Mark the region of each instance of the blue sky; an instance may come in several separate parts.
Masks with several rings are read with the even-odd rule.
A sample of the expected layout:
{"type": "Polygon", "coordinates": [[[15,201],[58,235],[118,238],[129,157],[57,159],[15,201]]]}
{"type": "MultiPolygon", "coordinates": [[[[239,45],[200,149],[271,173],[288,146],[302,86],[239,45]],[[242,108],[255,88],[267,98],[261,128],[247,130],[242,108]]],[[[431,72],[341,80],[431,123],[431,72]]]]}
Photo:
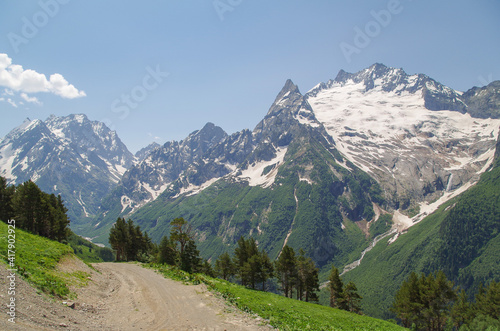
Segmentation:
{"type": "Polygon", "coordinates": [[[403,68],[409,74],[424,73],[446,85],[462,91],[500,79],[500,1],[370,0],[361,1],[245,0],[138,1],[54,0],[26,1],[0,0],[0,68],[0,133],[2,137],[28,117],[45,120],[51,113],[60,116],[82,112],[92,120],[104,121],[115,130],[132,153],[154,141],[162,144],[169,140],[180,140],[210,121],[231,133],[246,128],[252,129],[264,116],[287,79],[292,79],[304,93],[320,82],[334,78],[340,69],[355,72],[378,62],[392,67],[403,68]]]}

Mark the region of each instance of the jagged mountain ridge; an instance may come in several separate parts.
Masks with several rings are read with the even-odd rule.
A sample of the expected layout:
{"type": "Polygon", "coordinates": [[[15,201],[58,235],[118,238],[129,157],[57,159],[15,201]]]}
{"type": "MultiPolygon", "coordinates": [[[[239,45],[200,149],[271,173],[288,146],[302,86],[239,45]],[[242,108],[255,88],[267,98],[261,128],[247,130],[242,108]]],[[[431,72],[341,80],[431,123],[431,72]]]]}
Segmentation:
{"type": "MultiPolygon", "coordinates": [[[[400,230],[409,227],[413,221],[397,211],[408,214],[422,212],[422,217],[431,210],[428,203],[468,187],[492,161],[499,123],[495,120],[478,118],[486,112],[476,110],[471,118],[470,93],[462,93],[444,86],[424,75],[408,75],[402,70],[377,64],[354,75],[341,71],[335,80],[320,84],[303,96],[290,80],[286,82],[264,119],[251,131],[243,130],[221,140],[183,170],[177,179],[169,183],[157,201],[147,200],[148,204],[129,215],[156,236],[167,233],[169,218],[183,215],[197,224],[203,250],[220,252],[220,248],[211,247],[215,232],[227,246],[239,235],[260,235],[264,245],[277,254],[284,243],[303,242],[303,238],[295,233],[293,224],[300,212],[301,198],[296,196],[298,184],[318,185],[320,181],[311,179],[319,163],[300,166],[291,174],[285,168],[296,161],[290,151],[290,146],[299,141],[309,141],[305,145],[309,148],[321,146],[315,158],[328,159],[329,174],[336,178],[329,189],[338,209],[330,212],[337,226],[323,243],[329,259],[334,259],[335,252],[345,256],[338,261],[345,262],[349,250],[338,249],[333,243],[340,238],[337,231],[356,221],[363,233],[351,234],[361,246],[367,243],[357,235],[367,235],[369,226],[383,210],[394,211],[399,215],[400,230]],[[283,194],[288,195],[288,221],[278,220],[283,228],[272,240],[265,238],[263,227],[276,199],[258,190],[276,191],[288,179],[294,188],[283,194]],[[379,193],[375,187],[356,204],[352,197],[355,184],[346,178],[345,170],[351,175],[358,174],[358,183],[364,179],[360,168],[378,181],[382,188],[379,193]],[[224,211],[216,209],[211,211],[220,216],[206,215],[200,210],[217,201],[217,196],[233,190],[247,191],[238,203],[232,202],[224,211]],[[337,113],[345,110],[330,97],[337,92],[348,101],[359,100],[350,105],[352,109],[372,112],[365,117],[347,117],[347,122],[337,113]],[[254,206],[246,209],[251,217],[240,215],[237,211],[245,201],[254,206]],[[254,194],[268,202],[265,207],[247,197],[254,194]],[[231,229],[231,223],[239,216],[244,225],[231,229]],[[374,118],[381,113],[384,115],[378,129],[374,118]],[[199,217],[211,218],[210,224],[200,221],[199,217]],[[356,127],[355,122],[364,123],[371,127],[356,127]],[[185,210],[181,205],[190,205],[193,211],[185,210]],[[331,106],[326,111],[321,105],[331,106]],[[376,154],[369,148],[377,148],[376,154]]],[[[120,213],[126,215],[128,211],[122,202],[117,209],[115,200],[114,215],[102,211],[105,216],[94,223],[96,235],[120,213]]],[[[373,183],[364,185],[370,191],[373,183]]],[[[489,98],[494,100],[494,92],[490,92],[489,98]]],[[[318,248],[323,244],[313,240],[318,248]]]]}
{"type": "MultiPolygon", "coordinates": [[[[369,226],[375,223],[380,213],[396,211],[404,229],[413,221],[400,213],[412,214],[430,212],[427,203],[466,188],[492,161],[498,129],[498,122],[489,117],[496,117],[498,94],[495,83],[462,93],[444,86],[424,75],[408,75],[402,70],[377,64],[352,75],[341,70],[335,80],[320,84],[303,96],[291,80],[287,81],[266,115],[253,131],[245,130],[229,135],[211,123],[179,142],[168,142],[161,147],[155,146],[124,173],[117,185],[110,185],[99,209],[88,209],[77,216],[84,220],[80,233],[106,243],[107,231],[119,215],[134,218],[150,232],[155,239],[168,232],[170,218],[184,216],[196,223],[201,246],[209,257],[229,246],[241,235],[258,235],[262,245],[277,254],[284,243],[305,247],[322,263],[332,260],[342,264],[352,260],[355,253],[368,244],[369,226]],[[94,212],[98,215],[90,222],[86,222],[94,212]]],[[[68,195],[77,208],[81,199],[78,194],[68,195]]],[[[54,186],[53,176],[42,176],[48,184],[54,186]]],[[[52,135],[56,138],[63,130],[61,124],[52,135]]],[[[68,192],[75,183],[68,180],[68,192]]],[[[90,180],[87,185],[95,190],[90,180]]]]}
{"type": "Polygon", "coordinates": [[[0,141],[0,175],[6,178],[10,184],[17,185],[28,180],[36,182],[43,191],[62,195],[66,205],[69,210],[68,214],[74,226],[87,222],[92,219],[100,204],[102,199],[120,179],[126,169],[132,165],[135,159],[118,137],[116,132],[110,130],[101,122],[91,121],[84,115],[70,115],[63,117],[50,116],[46,121],[28,119],[21,125],[13,130],[0,141]]]}
{"type": "MultiPolygon", "coordinates": [[[[214,258],[224,250],[233,247],[240,236],[254,236],[262,247],[275,258],[285,244],[302,247],[311,254],[321,266],[334,259],[344,262],[348,260],[348,255],[361,247],[366,240],[365,235],[353,222],[374,218],[374,203],[382,203],[377,183],[351,164],[349,170],[346,162],[333,146],[333,142],[321,124],[316,119],[303,95],[291,81],[287,81],[265,117],[252,132],[245,130],[228,137],[201,157],[174,182],[155,200],[129,215],[157,241],[168,232],[170,220],[180,214],[192,223],[197,231],[197,239],[203,255],[208,258],[214,258]],[[225,170],[207,177],[204,168],[220,165],[225,170]],[[239,150],[239,155],[220,153],[239,150]]],[[[114,221],[112,217],[98,221],[97,229],[108,226],[114,221]]]]}

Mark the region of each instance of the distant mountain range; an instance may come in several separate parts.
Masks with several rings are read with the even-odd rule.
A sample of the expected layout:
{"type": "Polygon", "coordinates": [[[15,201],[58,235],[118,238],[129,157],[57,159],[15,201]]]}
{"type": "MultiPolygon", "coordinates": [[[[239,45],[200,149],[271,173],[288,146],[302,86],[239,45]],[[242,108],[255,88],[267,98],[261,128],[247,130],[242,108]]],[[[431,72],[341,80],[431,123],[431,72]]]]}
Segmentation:
{"type": "Polygon", "coordinates": [[[45,191],[61,194],[66,202],[74,231],[99,243],[107,243],[108,231],[118,217],[131,218],[156,241],[169,232],[169,222],[176,217],[183,217],[194,225],[199,248],[204,258],[214,258],[224,251],[232,250],[240,236],[254,236],[271,257],[276,257],[285,244],[304,249],[321,267],[333,263],[343,266],[356,260],[378,234],[396,236],[420,221],[443,203],[472,187],[493,164],[500,125],[500,81],[484,87],[475,87],[463,93],[445,86],[423,74],[409,75],[402,70],[375,64],[357,73],[339,72],[335,79],[318,85],[303,95],[290,79],[286,82],[264,118],[252,131],[244,130],[230,135],[210,122],[181,141],[149,146],[133,156],[115,134],[102,123],[91,121],[84,115],[53,116],[44,121],[28,120],[0,140],[0,174],[14,184],[32,179],[45,191]]]}
{"type": "Polygon", "coordinates": [[[135,158],[117,136],[116,132],[112,131],[101,122],[91,121],[84,115],[71,115],[63,117],[50,116],[46,121],[27,119],[20,125],[0,140],[0,176],[7,178],[10,184],[16,185],[28,180],[36,182],[41,189],[47,192],[61,194],[68,209],[73,229],[78,232],[79,225],[91,222],[97,211],[103,198],[118,184],[126,170],[134,164],[135,158]]]}

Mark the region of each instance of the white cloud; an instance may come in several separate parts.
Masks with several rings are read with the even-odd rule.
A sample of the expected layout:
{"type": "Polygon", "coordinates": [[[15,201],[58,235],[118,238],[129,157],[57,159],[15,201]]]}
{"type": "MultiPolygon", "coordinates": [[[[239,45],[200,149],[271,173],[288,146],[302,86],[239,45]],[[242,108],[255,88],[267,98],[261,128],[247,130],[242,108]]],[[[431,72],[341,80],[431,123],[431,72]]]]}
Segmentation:
{"type": "Polygon", "coordinates": [[[157,136],[155,136],[150,132],[148,132],[148,136],[154,140],[156,141],[161,140],[161,137],[157,136]]]}
{"type": "Polygon", "coordinates": [[[71,99],[86,96],[85,91],[80,91],[73,85],[68,83],[68,82],[62,75],[57,73],[50,75],[48,81],[45,75],[30,69],[25,69],[20,65],[12,64],[12,60],[6,53],[0,53],[0,85],[14,91],[28,93],[46,92],[55,94],[64,98],[71,99]]]}
{"type": "Polygon", "coordinates": [[[25,93],[21,93],[20,95],[26,102],[33,103],[39,105],[41,105],[41,102],[35,97],[30,97],[25,93]]]}
{"type": "Polygon", "coordinates": [[[16,103],[10,98],[8,98],[7,101],[8,103],[12,105],[12,106],[16,108],[18,107],[16,103]]]}

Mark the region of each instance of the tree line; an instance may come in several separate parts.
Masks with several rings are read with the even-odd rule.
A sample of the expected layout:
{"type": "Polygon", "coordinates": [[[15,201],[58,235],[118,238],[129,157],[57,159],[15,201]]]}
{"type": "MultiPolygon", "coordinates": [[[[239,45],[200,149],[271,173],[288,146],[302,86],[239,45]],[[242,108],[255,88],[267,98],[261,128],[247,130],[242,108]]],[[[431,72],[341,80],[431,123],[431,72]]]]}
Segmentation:
{"type": "Polygon", "coordinates": [[[134,261],[158,263],[166,264],[176,266],[185,271],[191,273],[204,273],[210,276],[214,276],[214,272],[209,263],[201,258],[194,239],[194,233],[191,226],[182,218],[177,218],[170,222],[171,226],[170,236],[164,236],[158,245],[152,242],[147,232],[143,233],[139,225],[135,225],[131,219],[127,221],[123,218],[118,218],[110,230],[109,237],[109,242],[116,255],[116,261],[134,261]]]}
{"type": "Polygon", "coordinates": [[[416,330],[427,330],[436,331],[453,329],[462,331],[475,330],[500,330],[500,284],[493,281],[486,288],[481,284],[473,301],[469,301],[465,291],[455,287],[452,281],[447,280],[444,272],[440,271],[433,274],[417,276],[413,271],[397,292],[391,309],[404,326],[416,330]]]}
{"type": "Polygon", "coordinates": [[[49,194],[42,191],[35,183],[30,180],[23,183],[17,186],[7,184],[6,178],[0,177],[0,220],[6,222],[12,219],[16,221],[16,227],[47,238],[61,242],[66,241],[71,232],[69,228],[70,221],[67,215],[67,210],[60,195],[49,194]]]}
{"type": "Polygon", "coordinates": [[[266,282],[272,279],[276,279],[281,286],[280,289],[285,296],[291,298],[295,297],[297,300],[310,301],[318,301],[317,291],[319,291],[319,280],[318,276],[319,270],[311,258],[305,256],[305,252],[300,248],[298,256],[295,252],[294,249],[287,245],[284,246],[279,256],[275,262],[271,261],[267,253],[263,250],[258,250],[257,241],[253,238],[247,238],[241,237],[238,241],[232,257],[226,252],[219,256],[215,263],[215,271],[217,276],[229,281],[233,276],[244,286],[256,289],[257,284],[261,284],[259,289],[266,291],[266,282]]]}
{"type": "MultiPolygon", "coordinates": [[[[280,286],[279,290],[287,297],[308,302],[318,302],[319,282],[319,270],[313,260],[305,254],[304,250],[300,248],[298,255],[291,246],[285,245],[274,263],[264,250],[259,250],[257,241],[253,237],[249,238],[240,237],[232,255],[227,252],[220,255],[216,260],[213,267],[208,261],[202,259],[196,245],[194,231],[191,225],[182,218],[177,218],[170,222],[171,228],[169,236],[164,236],[158,245],[152,243],[147,233],[143,233],[139,226],[134,224],[132,220],[127,221],[123,218],[119,218],[110,231],[109,242],[116,254],[117,261],[129,261],[133,260],[171,265],[176,266],[189,273],[203,273],[212,277],[219,277],[225,280],[239,283],[244,286],[264,291],[275,290],[276,281],[280,286]]],[[[336,268],[332,267],[330,278],[331,298],[331,306],[337,308],[361,314],[360,297],[354,283],[350,282],[344,286],[336,268]]]]}

